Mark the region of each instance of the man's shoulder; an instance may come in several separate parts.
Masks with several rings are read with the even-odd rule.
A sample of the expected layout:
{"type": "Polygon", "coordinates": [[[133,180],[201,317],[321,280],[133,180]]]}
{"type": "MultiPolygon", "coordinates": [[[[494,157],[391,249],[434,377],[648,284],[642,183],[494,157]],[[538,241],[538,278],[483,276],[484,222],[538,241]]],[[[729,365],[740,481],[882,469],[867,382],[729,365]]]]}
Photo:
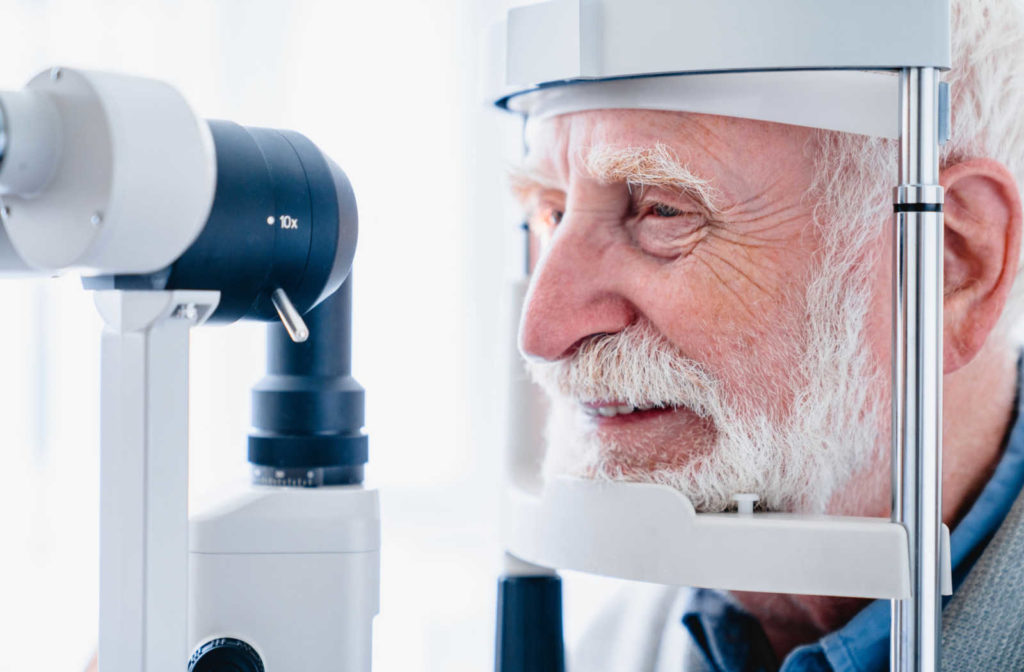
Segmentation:
{"type": "Polygon", "coordinates": [[[619,590],[601,611],[593,618],[571,654],[570,660],[572,672],[661,672],[665,670],[680,672],[688,655],[689,637],[681,623],[681,618],[692,591],[682,588],[648,584],[630,583],[619,590]]]}

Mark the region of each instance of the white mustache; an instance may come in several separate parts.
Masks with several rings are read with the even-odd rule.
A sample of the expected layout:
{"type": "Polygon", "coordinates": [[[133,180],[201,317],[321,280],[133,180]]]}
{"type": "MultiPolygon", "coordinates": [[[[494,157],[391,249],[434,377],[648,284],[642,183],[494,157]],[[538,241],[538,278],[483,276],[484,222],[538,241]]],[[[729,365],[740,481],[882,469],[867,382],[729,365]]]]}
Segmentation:
{"type": "Polygon", "coordinates": [[[712,417],[724,412],[720,383],[702,365],[681,355],[672,343],[652,327],[649,322],[642,321],[630,325],[619,333],[595,335],[583,341],[572,356],[558,361],[527,360],[527,368],[534,381],[550,395],[563,397],[583,404],[606,403],[628,404],[634,407],[686,407],[701,417],[712,417]]]}

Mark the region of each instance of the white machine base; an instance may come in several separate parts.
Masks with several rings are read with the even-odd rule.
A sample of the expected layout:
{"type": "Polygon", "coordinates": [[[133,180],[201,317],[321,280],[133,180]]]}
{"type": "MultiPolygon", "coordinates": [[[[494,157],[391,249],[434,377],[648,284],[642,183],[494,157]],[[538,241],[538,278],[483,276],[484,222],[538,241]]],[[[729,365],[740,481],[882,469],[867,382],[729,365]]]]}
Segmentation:
{"type": "Polygon", "coordinates": [[[379,573],[380,517],[377,491],[355,486],[309,488],[254,487],[190,519],[189,602],[188,631],[191,652],[212,639],[226,637],[241,640],[258,651],[267,672],[292,672],[300,670],[367,672],[371,669],[372,620],[379,610],[379,573]]]}

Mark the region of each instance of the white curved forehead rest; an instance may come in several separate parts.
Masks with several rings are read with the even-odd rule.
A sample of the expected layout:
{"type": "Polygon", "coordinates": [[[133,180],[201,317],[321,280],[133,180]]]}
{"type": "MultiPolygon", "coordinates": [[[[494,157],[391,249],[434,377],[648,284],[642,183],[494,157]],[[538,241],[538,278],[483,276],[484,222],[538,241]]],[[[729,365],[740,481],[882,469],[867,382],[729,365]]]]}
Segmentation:
{"type": "Polygon", "coordinates": [[[721,115],[889,138],[898,138],[898,77],[890,72],[843,71],[772,71],[758,72],[660,76],[577,83],[540,88],[506,100],[507,109],[522,113],[532,120],[594,109],[650,109],[721,115]]]}
{"type": "Polygon", "coordinates": [[[709,113],[893,138],[897,136],[897,82],[891,73],[905,67],[950,68],[949,0],[860,0],[856,2],[811,0],[730,0],[724,3],[701,0],[552,0],[509,10],[494,82],[500,81],[497,104],[535,118],[591,109],[634,108],[709,113]]]}

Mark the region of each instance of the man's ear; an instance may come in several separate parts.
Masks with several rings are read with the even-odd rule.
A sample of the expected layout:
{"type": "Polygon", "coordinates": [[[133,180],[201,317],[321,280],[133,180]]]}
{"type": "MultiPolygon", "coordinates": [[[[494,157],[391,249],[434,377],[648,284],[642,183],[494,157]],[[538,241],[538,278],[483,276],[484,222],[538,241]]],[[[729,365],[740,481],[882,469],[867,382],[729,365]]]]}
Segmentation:
{"type": "Polygon", "coordinates": [[[944,333],[944,371],[950,373],[970,362],[980,351],[1003,311],[1017,272],[1020,250],[1022,219],[1021,199],[1015,179],[1005,166],[991,159],[972,159],[942,169],[940,181],[945,190],[944,333]]]}

